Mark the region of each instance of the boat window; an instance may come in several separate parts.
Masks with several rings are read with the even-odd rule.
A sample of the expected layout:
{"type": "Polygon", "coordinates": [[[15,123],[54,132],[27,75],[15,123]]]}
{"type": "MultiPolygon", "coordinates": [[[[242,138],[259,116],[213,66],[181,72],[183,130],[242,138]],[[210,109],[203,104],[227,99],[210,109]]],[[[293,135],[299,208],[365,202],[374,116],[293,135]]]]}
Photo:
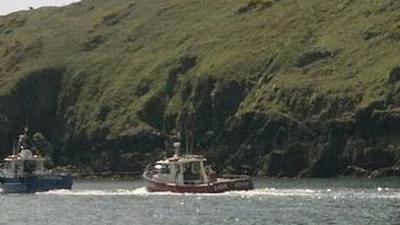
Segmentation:
{"type": "Polygon", "coordinates": [[[8,162],[6,162],[5,165],[4,169],[5,168],[6,169],[10,169],[8,170],[12,169],[12,164],[8,162]]]}
{"type": "Polygon", "coordinates": [[[15,171],[18,173],[22,172],[20,171],[21,169],[21,165],[18,163],[16,163],[15,166],[15,171]]]}
{"type": "Polygon", "coordinates": [[[199,174],[200,170],[200,164],[198,163],[192,163],[191,169],[193,174],[199,174]]]}
{"type": "Polygon", "coordinates": [[[198,163],[190,163],[186,165],[185,164],[184,175],[183,173],[184,179],[185,184],[190,184],[199,180],[200,180],[200,164],[198,163]]]}
{"type": "Polygon", "coordinates": [[[34,161],[28,160],[24,162],[24,172],[31,173],[35,171],[36,169],[36,162],[34,161]]]}
{"type": "Polygon", "coordinates": [[[154,167],[155,169],[160,171],[161,174],[169,174],[170,172],[170,168],[168,164],[156,164],[154,167]]]}

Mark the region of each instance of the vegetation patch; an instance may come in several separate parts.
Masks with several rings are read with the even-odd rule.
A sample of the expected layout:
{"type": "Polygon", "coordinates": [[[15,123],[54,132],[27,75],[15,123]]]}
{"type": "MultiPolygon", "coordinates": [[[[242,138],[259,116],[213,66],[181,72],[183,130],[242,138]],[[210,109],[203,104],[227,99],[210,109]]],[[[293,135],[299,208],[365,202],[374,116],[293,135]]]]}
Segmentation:
{"type": "Polygon", "coordinates": [[[97,48],[102,45],[105,41],[105,39],[104,37],[100,35],[97,35],[91,38],[87,41],[81,44],[81,49],[84,51],[91,51],[97,48]]]}
{"type": "Polygon", "coordinates": [[[296,60],[295,65],[295,66],[300,67],[305,67],[316,62],[331,58],[332,57],[334,56],[334,53],[330,51],[324,50],[317,50],[319,51],[315,51],[307,52],[303,54],[296,60]]]}
{"type": "Polygon", "coordinates": [[[112,26],[117,24],[121,22],[124,18],[128,17],[131,13],[131,10],[129,6],[128,8],[121,10],[120,11],[111,13],[107,15],[102,18],[102,24],[106,25],[107,26],[112,26]]]}
{"type": "Polygon", "coordinates": [[[260,11],[270,7],[272,7],[272,5],[277,1],[265,0],[250,0],[250,1],[243,5],[239,7],[236,11],[237,14],[242,14],[251,12],[256,11],[260,11]]]}
{"type": "Polygon", "coordinates": [[[381,32],[373,28],[368,28],[363,31],[362,36],[365,40],[369,40],[377,37],[382,34],[381,33],[381,32]]]}
{"type": "Polygon", "coordinates": [[[15,29],[19,28],[25,25],[27,19],[25,18],[16,17],[14,18],[8,18],[0,22],[0,34],[6,34],[10,33],[15,29]]]}
{"type": "Polygon", "coordinates": [[[19,64],[25,61],[33,58],[38,57],[41,55],[42,49],[44,43],[43,39],[40,38],[29,42],[22,43],[18,41],[14,41],[8,44],[7,44],[4,54],[3,52],[3,56],[6,56],[8,59],[6,66],[7,70],[9,70],[13,68],[19,64]]]}

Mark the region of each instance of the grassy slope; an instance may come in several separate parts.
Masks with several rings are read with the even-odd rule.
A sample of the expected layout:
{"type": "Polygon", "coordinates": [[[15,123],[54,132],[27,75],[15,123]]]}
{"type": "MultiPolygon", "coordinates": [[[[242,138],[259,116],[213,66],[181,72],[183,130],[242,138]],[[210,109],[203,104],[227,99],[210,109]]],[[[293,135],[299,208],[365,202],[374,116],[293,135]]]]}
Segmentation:
{"type": "Polygon", "coordinates": [[[394,0],[382,1],[338,0],[321,3],[317,0],[278,0],[270,7],[263,8],[263,1],[259,0],[255,8],[239,14],[238,9],[249,4],[250,0],[169,0],[165,1],[151,0],[115,0],[111,1],[85,0],[83,2],[60,8],[44,8],[27,12],[16,13],[0,18],[0,95],[9,95],[19,80],[34,71],[49,67],[65,67],[67,71],[59,98],[76,98],[76,102],[67,105],[63,117],[74,132],[82,132],[90,136],[96,129],[103,128],[109,129],[107,138],[134,134],[143,129],[154,130],[154,124],[149,124],[138,118],[138,114],[148,102],[155,98],[162,102],[168,99],[167,114],[178,116],[189,103],[184,101],[181,94],[188,85],[194,86],[207,77],[218,80],[235,80],[247,84],[249,94],[244,99],[235,113],[237,117],[247,112],[258,111],[266,113],[277,112],[299,119],[321,113],[321,109],[301,114],[302,107],[312,106],[313,99],[323,95],[322,108],[329,107],[330,99],[349,99],[354,105],[338,111],[336,117],[344,117],[360,106],[367,106],[372,102],[386,97],[388,88],[387,83],[389,72],[399,64],[400,41],[400,3],[394,0]],[[168,74],[178,65],[181,58],[186,56],[196,56],[196,64],[183,75],[178,76],[172,96],[166,97],[168,74]],[[327,51],[331,56],[306,66],[296,66],[296,62],[304,55],[316,51],[327,51]],[[81,88],[73,89],[79,83],[81,88]],[[98,116],[105,110],[105,116],[98,116]]]}

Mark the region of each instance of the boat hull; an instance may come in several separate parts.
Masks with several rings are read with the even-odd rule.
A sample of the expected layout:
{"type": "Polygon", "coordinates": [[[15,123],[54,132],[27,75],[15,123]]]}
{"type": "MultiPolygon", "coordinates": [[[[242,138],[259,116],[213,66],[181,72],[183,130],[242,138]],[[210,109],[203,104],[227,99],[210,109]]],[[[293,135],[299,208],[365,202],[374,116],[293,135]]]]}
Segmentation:
{"type": "Polygon", "coordinates": [[[42,176],[29,176],[21,178],[1,178],[2,193],[28,193],[43,192],[51,190],[62,189],[71,189],[73,181],[72,176],[66,175],[46,175],[42,176]]]}
{"type": "Polygon", "coordinates": [[[251,177],[243,175],[239,176],[233,176],[220,178],[215,182],[205,184],[191,185],[187,184],[183,185],[172,183],[164,183],[152,178],[150,173],[144,172],[143,177],[146,182],[146,187],[147,191],[152,192],[164,192],[187,193],[220,193],[228,191],[238,191],[249,190],[254,188],[253,183],[251,177]]]}

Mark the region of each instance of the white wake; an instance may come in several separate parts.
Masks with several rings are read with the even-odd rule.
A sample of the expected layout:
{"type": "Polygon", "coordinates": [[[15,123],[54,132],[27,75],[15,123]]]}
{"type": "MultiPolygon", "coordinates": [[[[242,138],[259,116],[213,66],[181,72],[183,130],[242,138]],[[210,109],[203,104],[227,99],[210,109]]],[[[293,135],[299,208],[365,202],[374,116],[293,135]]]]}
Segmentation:
{"type": "Polygon", "coordinates": [[[76,196],[201,196],[206,196],[218,197],[218,196],[247,198],[260,197],[299,197],[321,199],[337,199],[360,198],[379,198],[400,199],[400,189],[379,188],[375,189],[340,189],[336,190],[328,189],[287,189],[263,188],[246,191],[233,191],[222,193],[182,193],[160,192],[149,192],[143,187],[130,190],[129,189],[107,190],[86,190],[82,189],[70,190],[56,190],[36,194],[45,195],[53,195],[76,196]]]}

